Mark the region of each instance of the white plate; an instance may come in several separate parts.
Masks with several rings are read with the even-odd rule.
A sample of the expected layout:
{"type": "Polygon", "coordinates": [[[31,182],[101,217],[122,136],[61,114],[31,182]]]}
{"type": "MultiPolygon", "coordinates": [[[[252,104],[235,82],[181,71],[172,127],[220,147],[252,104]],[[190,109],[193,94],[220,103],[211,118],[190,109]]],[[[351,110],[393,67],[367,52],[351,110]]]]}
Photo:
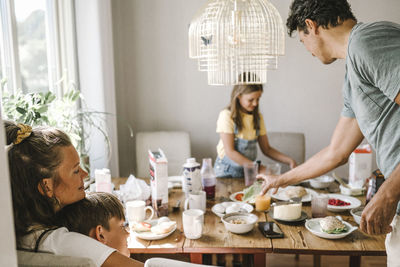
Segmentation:
{"type": "Polygon", "coordinates": [[[355,227],[348,223],[344,221],[342,221],[344,225],[345,225],[347,229],[346,232],[341,233],[337,234],[330,234],[325,232],[321,229],[319,221],[324,218],[314,218],[316,219],[312,219],[306,220],[305,226],[307,230],[308,230],[313,234],[322,238],[331,239],[338,239],[343,238],[348,235],[359,228],[355,227]]]}
{"type": "Polygon", "coordinates": [[[220,217],[222,217],[226,214],[225,212],[223,213],[217,212],[218,208],[221,207],[224,209],[225,209],[228,207],[233,205],[234,204],[239,204],[239,208],[246,211],[247,213],[251,213],[254,209],[252,205],[242,202],[223,202],[221,203],[220,203],[213,205],[212,209],[211,209],[213,213],[220,217]]]}
{"type": "MultiPolygon", "coordinates": [[[[164,238],[170,235],[176,230],[177,226],[176,224],[173,229],[169,232],[164,234],[156,234],[150,231],[146,232],[141,232],[131,231],[132,235],[141,239],[148,240],[159,240],[164,238]]],[[[155,220],[145,221],[153,226],[157,225],[158,221],[158,219],[155,220]]]]}
{"type": "MultiPolygon", "coordinates": [[[[279,188],[277,193],[276,194],[272,194],[271,197],[277,200],[284,201],[289,201],[290,199],[285,193],[286,190],[293,187],[294,186],[289,186],[285,188],[279,188]]],[[[302,197],[301,202],[310,202],[312,197],[312,195],[317,194],[314,190],[307,188],[303,188],[305,189],[307,193],[306,195],[302,197]]]]}
{"type": "Polygon", "coordinates": [[[332,198],[339,199],[343,201],[348,202],[351,204],[347,206],[336,206],[330,205],[328,204],[327,208],[329,211],[338,212],[350,210],[357,207],[361,206],[361,201],[356,198],[350,196],[339,194],[328,194],[329,198],[332,198]]]}
{"type": "Polygon", "coordinates": [[[236,195],[241,193],[244,194],[244,192],[243,191],[239,191],[239,192],[232,193],[230,196],[230,199],[235,202],[239,202],[244,203],[254,204],[255,202],[255,200],[248,202],[240,201],[235,198],[236,195]]]}

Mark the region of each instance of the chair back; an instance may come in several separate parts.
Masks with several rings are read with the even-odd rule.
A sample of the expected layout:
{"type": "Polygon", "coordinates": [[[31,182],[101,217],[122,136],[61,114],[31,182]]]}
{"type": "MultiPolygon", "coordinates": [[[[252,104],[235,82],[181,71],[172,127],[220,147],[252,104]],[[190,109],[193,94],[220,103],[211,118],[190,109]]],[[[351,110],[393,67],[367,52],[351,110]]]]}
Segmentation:
{"type": "Polygon", "coordinates": [[[191,153],[189,133],[181,131],[158,131],[154,132],[138,132],[136,135],[136,177],[149,177],[149,166],[148,151],[149,149],[153,151],[161,148],[167,157],[168,163],[168,175],[171,176],[182,175],[183,164],[185,163],[186,159],[190,157],[191,153]]]}
{"type": "MultiPolygon", "coordinates": [[[[293,158],[297,163],[299,165],[305,161],[305,137],[303,133],[285,132],[268,132],[267,135],[269,143],[272,147],[285,154],[293,158]]],[[[258,145],[258,150],[257,159],[259,159],[264,163],[271,163],[275,161],[265,156],[262,152],[258,145]]],[[[286,164],[282,164],[281,172],[283,173],[289,170],[291,168],[286,164]]]]}

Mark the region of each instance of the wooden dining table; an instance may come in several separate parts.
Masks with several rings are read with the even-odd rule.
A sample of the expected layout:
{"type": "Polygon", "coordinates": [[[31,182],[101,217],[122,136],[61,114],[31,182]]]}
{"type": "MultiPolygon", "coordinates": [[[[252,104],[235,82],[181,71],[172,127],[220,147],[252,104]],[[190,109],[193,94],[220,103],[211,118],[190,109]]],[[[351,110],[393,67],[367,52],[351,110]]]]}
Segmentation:
{"type": "MultiPolygon", "coordinates": [[[[177,223],[177,230],[166,238],[159,240],[143,240],[131,234],[128,246],[131,253],[156,254],[190,254],[190,260],[194,263],[203,263],[203,254],[246,254],[251,255],[254,266],[266,266],[266,254],[271,253],[298,254],[314,254],[314,266],[320,266],[320,255],[344,255],[350,257],[349,266],[356,267],[361,265],[361,256],[386,256],[384,243],[385,235],[372,236],[362,233],[359,229],[344,238],[335,240],[325,239],[315,236],[305,228],[304,223],[297,225],[286,225],[277,222],[284,234],[284,238],[272,239],[264,237],[255,224],[254,230],[242,235],[232,233],[226,230],[220,218],[211,211],[211,207],[215,204],[226,201],[230,201],[229,196],[233,193],[244,190],[244,179],[232,178],[217,178],[215,199],[207,201],[207,206],[204,220],[203,233],[201,238],[193,240],[186,238],[183,232],[182,219],[183,204],[185,199],[185,195],[180,188],[173,188],[169,194],[169,218],[177,223]],[[173,207],[180,200],[180,207],[179,211],[173,211],[173,207]]],[[[349,212],[334,213],[328,211],[328,215],[339,215],[346,221],[353,225],[357,226],[349,212]]],[[[258,216],[260,223],[272,219],[268,213],[252,211],[258,216]]],[[[311,219],[311,210],[310,203],[303,203],[303,210],[311,219]]],[[[114,178],[113,181],[117,189],[120,184],[125,182],[126,178],[114,178]]],[[[363,197],[359,197],[362,202],[363,197]]]]}

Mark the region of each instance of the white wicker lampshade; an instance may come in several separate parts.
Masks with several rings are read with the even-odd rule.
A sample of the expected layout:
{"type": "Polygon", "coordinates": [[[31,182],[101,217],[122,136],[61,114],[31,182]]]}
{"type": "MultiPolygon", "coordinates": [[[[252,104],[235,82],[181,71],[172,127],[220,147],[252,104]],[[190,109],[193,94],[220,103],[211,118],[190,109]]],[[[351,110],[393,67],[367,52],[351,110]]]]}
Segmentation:
{"type": "Polygon", "coordinates": [[[267,0],[209,0],[205,6],[196,14],[189,27],[189,57],[198,59],[199,71],[208,71],[208,84],[213,85],[227,85],[242,84],[265,83],[267,79],[267,69],[277,69],[277,56],[284,55],[284,29],[281,17],[275,7],[267,0]],[[242,75],[245,73],[250,75],[242,75]]]}

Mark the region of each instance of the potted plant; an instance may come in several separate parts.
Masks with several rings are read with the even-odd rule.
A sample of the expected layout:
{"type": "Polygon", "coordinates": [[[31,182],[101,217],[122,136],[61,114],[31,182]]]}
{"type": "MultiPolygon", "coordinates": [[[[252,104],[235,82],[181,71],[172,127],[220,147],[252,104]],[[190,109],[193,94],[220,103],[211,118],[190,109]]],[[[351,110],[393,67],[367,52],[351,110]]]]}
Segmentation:
{"type": "Polygon", "coordinates": [[[57,97],[54,93],[50,92],[29,93],[25,94],[19,89],[14,93],[10,93],[2,87],[2,112],[4,119],[6,119],[33,126],[49,125],[61,129],[69,135],[81,158],[82,166],[88,171],[90,171],[88,152],[90,147],[89,136],[93,130],[99,131],[104,137],[108,151],[107,156],[110,157],[110,140],[105,125],[105,116],[109,113],[89,110],[86,106],[83,96],[79,91],[73,88],[69,88],[61,97],[57,97]]]}

